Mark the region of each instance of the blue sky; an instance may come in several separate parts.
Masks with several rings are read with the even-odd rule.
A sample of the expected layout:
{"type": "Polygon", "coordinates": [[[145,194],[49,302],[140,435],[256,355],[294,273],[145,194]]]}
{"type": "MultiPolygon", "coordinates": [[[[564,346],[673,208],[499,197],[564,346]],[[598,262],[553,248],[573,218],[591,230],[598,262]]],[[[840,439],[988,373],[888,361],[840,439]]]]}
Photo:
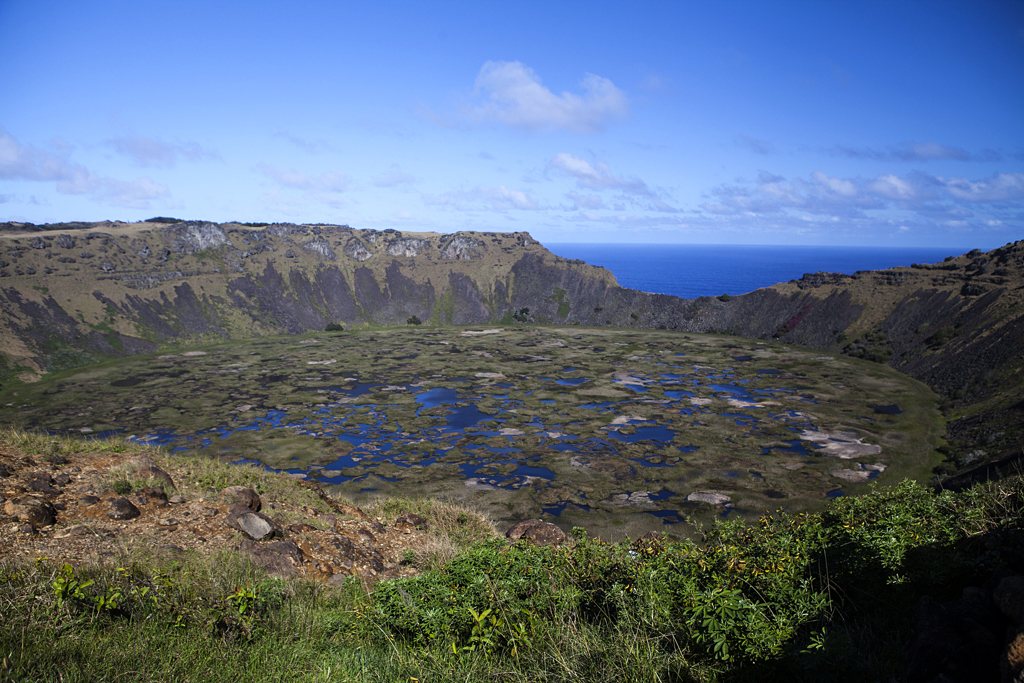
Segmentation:
{"type": "Polygon", "coordinates": [[[417,231],[526,230],[542,241],[992,247],[1024,237],[1024,2],[514,2],[105,2],[0,0],[0,220],[43,222],[114,219],[132,221],[158,215],[213,220],[323,222],[417,231]]]}

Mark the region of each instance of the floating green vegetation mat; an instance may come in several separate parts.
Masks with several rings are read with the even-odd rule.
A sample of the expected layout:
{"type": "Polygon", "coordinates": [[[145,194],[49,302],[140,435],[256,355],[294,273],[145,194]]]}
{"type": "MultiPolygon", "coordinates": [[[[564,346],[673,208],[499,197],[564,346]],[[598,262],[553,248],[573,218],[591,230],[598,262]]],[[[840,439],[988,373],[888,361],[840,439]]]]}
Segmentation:
{"type": "Polygon", "coordinates": [[[125,359],[56,374],[36,384],[13,386],[0,393],[0,421],[29,429],[102,435],[115,432],[178,449],[211,452],[231,461],[256,460],[274,469],[307,474],[357,500],[396,494],[469,499],[495,520],[543,518],[613,539],[661,528],[684,535],[687,518],[747,517],[780,507],[791,511],[818,507],[828,498],[857,492],[869,481],[889,482],[929,476],[943,427],[935,395],[926,386],[883,365],[802,348],[733,337],[633,330],[517,326],[509,328],[396,328],[256,339],[125,359]]]}

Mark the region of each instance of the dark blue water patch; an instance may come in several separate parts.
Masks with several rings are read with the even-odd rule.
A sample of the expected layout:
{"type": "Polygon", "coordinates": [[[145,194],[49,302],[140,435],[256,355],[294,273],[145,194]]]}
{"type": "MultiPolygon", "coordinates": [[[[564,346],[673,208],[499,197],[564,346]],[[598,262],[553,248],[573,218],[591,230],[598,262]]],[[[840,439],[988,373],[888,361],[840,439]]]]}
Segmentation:
{"type": "Polygon", "coordinates": [[[739,474],[737,472],[733,471],[724,471],[723,474],[728,477],[733,478],[738,478],[739,474]]]}
{"type": "Polygon", "coordinates": [[[569,443],[561,442],[554,443],[550,443],[547,447],[557,451],[568,452],[577,452],[578,448],[574,445],[569,443]]]}
{"type": "Polygon", "coordinates": [[[734,384],[712,384],[708,387],[717,391],[727,393],[745,400],[754,401],[755,398],[746,388],[738,386],[734,384]]]}
{"type": "Polygon", "coordinates": [[[644,511],[645,513],[662,519],[663,524],[677,524],[681,522],[683,518],[678,510],[658,510],[656,511],[644,511]]]}
{"type": "Polygon", "coordinates": [[[753,356],[734,356],[733,355],[732,360],[744,362],[753,360],[753,356]]]}
{"type": "Polygon", "coordinates": [[[680,374],[675,374],[665,373],[660,375],[660,377],[668,379],[672,379],[677,380],[686,378],[686,375],[680,374]]]}
{"type": "Polygon", "coordinates": [[[696,395],[696,392],[680,391],[664,391],[664,396],[671,399],[676,400],[682,400],[687,398],[691,398],[696,395]]]}
{"type": "Polygon", "coordinates": [[[631,384],[624,384],[623,386],[634,391],[638,393],[647,393],[647,388],[643,386],[639,385],[631,384]]]}
{"type": "Polygon", "coordinates": [[[553,399],[542,399],[540,402],[543,404],[553,404],[557,403],[557,401],[553,399]]]}
{"type": "Polygon", "coordinates": [[[555,380],[555,383],[560,385],[567,386],[579,386],[591,380],[587,378],[568,378],[566,379],[561,379],[555,380]]]}
{"type": "Polygon", "coordinates": [[[826,495],[827,498],[832,499],[842,497],[845,495],[843,490],[840,487],[839,489],[835,489],[827,492],[826,495]]]}
{"type": "Polygon", "coordinates": [[[617,405],[619,401],[605,401],[603,402],[599,402],[586,404],[582,404],[578,407],[585,409],[597,409],[606,408],[617,405]]]}
{"type": "Polygon", "coordinates": [[[142,437],[131,436],[128,440],[144,444],[166,446],[171,444],[175,441],[179,440],[182,436],[171,430],[152,430],[142,437]]]}
{"type": "Polygon", "coordinates": [[[591,510],[590,506],[572,503],[566,501],[547,507],[542,507],[542,512],[549,514],[555,517],[559,517],[560,515],[567,507],[572,506],[572,508],[580,510],[584,512],[590,512],[591,510]]]}
{"type": "Polygon", "coordinates": [[[683,357],[687,355],[684,353],[675,353],[674,355],[677,357],[683,357]]]}
{"type": "Polygon", "coordinates": [[[374,492],[378,490],[377,488],[361,488],[358,493],[365,493],[374,492]]]}
{"type": "Polygon", "coordinates": [[[659,492],[650,494],[648,497],[653,501],[662,501],[667,499],[676,495],[675,493],[666,489],[661,489],[659,492]]]}
{"type": "Polygon", "coordinates": [[[611,431],[608,435],[609,438],[630,443],[634,443],[647,440],[668,443],[672,441],[677,433],[660,424],[656,426],[644,426],[636,427],[635,433],[631,434],[623,434],[617,431],[611,431]]]}
{"type": "Polygon", "coordinates": [[[469,444],[461,448],[464,451],[470,451],[482,449],[494,454],[508,454],[521,453],[522,449],[511,447],[495,447],[484,444],[469,444]]]}
{"type": "Polygon", "coordinates": [[[449,429],[463,430],[478,423],[479,422],[494,417],[481,412],[476,405],[472,404],[454,408],[452,413],[447,416],[449,429]]]}
{"type": "Polygon", "coordinates": [[[440,387],[436,387],[425,392],[415,395],[414,399],[423,406],[427,408],[453,404],[458,401],[457,394],[454,389],[440,387]]]}
{"type": "Polygon", "coordinates": [[[759,421],[758,419],[752,416],[742,414],[720,413],[721,417],[726,417],[733,418],[734,422],[737,426],[750,426],[759,421]]]}
{"type": "Polygon", "coordinates": [[[555,474],[547,468],[543,467],[527,465],[519,461],[494,461],[481,464],[475,463],[463,463],[459,465],[460,473],[467,478],[477,478],[504,489],[511,489],[517,484],[521,485],[525,477],[537,477],[550,481],[555,478],[555,474]],[[515,471],[506,475],[497,474],[491,475],[482,475],[478,473],[480,469],[512,464],[517,466],[515,471]]]}
{"type": "Polygon", "coordinates": [[[758,374],[769,375],[776,375],[781,374],[781,371],[777,369],[758,369],[757,372],[758,374]]]}
{"type": "Polygon", "coordinates": [[[769,447],[762,447],[761,456],[769,455],[772,451],[776,451],[781,454],[787,454],[798,455],[802,457],[814,457],[815,453],[808,449],[807,445],[814,442],[807,442],[796,440],[791,441],[785,441],[786,447],[775,446],[769,447]]]}
{"type": "Polygon", "coordinates": [[[515,387],[514,383],[496,383],[492,385],[492,386],[506,389],[515,387]]]}
{"type": "Polygon", "coordinates": [[[896,404],[892,404],[890,405],[871,405],[869,406],[875,413],[889,415],[899,415],[903,412],[900,406],[896,404]]]}
{"type": "Polygon", "coordinates": [[[513,475],[518,476],[525,476],[538,477],[549,480],[553,480],[556,475],[549,469],[544,467],[528,465],[517,463],[517,468],[513,475]]]}
{"type": "Polygon", "coordinates": [[[577,371],[577,368],[573,367],[566,367],[562,369],[563,374],[564,373],[573,372],[577,371]]]}
{"type": "Polygon", "coordinates": [[[542,507],[542,513],[551,515],[558,518],[568,504],[567,502],[562,502],[553,506],[547,507],[542,507]]]}

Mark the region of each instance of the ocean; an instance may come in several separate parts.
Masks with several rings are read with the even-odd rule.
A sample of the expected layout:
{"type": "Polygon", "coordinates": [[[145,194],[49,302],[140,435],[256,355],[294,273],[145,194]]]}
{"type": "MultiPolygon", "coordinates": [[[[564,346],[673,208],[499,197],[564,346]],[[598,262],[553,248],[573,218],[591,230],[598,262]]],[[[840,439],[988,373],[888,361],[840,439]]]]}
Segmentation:
{"type": "Polygon", "coordinates": [[[800,278],[805,274],[819,271],[852,274],[859,270],[876,270],[919,263],[935,263],[961,252],[948,248],[923,248],[720,245],[544,243],[546,248],[561,257],[582,260],[593,265],[605,267],[613,273],[621,286],[647,292],[667,294],[685,298],[741,294],[778,283],[800,278]]]}

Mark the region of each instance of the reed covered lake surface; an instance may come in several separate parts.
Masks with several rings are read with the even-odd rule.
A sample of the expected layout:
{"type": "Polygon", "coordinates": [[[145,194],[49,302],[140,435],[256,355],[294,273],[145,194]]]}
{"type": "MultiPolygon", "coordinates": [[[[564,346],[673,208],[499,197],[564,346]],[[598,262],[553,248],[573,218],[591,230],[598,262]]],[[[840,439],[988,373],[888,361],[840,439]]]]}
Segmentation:
{"type": "Polygon", "coordinates": [[[0,394],[0,421],[30,429],[103,436],[116,433],[179,450],[207,453],[230,462],[259,462],[272,469],[308,476],[359,502],[380,496],[411,495],[471,500],[495,521],[546,518],[567,529],[578,525],[607,538],[635,537],[654,529],[686,534],[686,516],[699,520],[754,516],[776,509],[817,509],[829,498],[861,491],[868,481],[928,480],[943,426],[933,391],[887,366],[803,348],[724,336],[574,327],[422,328],[412,326],[254,339],[124,359],[55,374],[35,384],[8,388],[0,394]]]}

